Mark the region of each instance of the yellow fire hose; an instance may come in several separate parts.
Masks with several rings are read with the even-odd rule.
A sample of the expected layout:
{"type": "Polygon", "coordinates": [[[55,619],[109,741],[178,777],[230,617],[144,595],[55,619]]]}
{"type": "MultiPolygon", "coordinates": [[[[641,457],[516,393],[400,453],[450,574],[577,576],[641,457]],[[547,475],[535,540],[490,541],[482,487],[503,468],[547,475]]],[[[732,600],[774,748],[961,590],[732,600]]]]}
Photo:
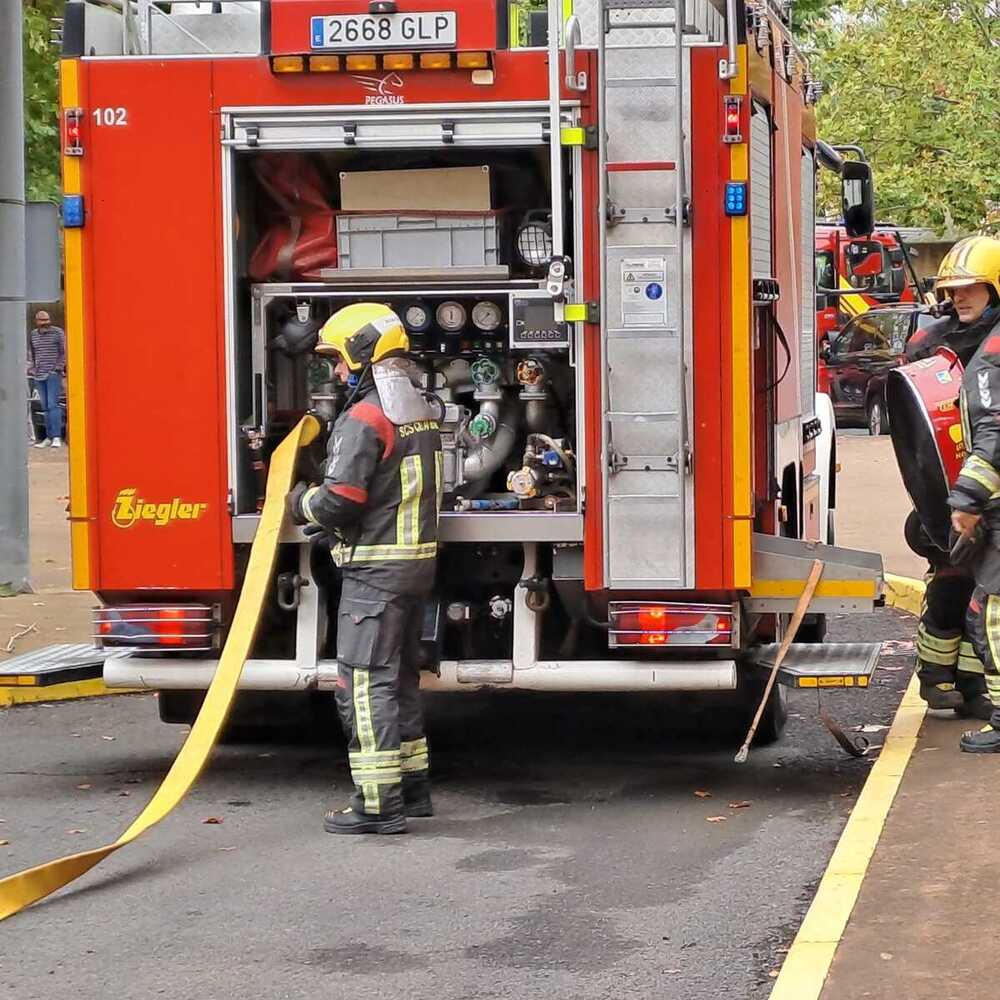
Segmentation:
{"type": "Polygon", "coordinates": [[[170,813],[191,788],[206,763],[226,719],[245,662],[255,636],[275,564],[284,511],[284,500],[292,485],[298,451],[316,438],[320,428],[315,418],[306,415],[274,451],[268,476],[265,502],[251,550],[246,575],[226,644],[202,707],[187,738],[158,790],[137,818],[113,844],[57,859],[0,879],[0,920],[7,918],[78,878],[118,849],[131,842],[170,813]]]}

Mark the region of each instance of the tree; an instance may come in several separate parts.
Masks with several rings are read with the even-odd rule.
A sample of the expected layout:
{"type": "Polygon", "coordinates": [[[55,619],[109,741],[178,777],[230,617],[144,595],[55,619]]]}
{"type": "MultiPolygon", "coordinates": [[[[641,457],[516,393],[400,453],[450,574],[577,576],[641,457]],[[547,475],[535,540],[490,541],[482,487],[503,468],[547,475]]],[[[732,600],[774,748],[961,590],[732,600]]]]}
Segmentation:
{"type": "Polygon", "coordinates": [[[60,162],[58,106],[58,52],[50,42],[51,18],[61,16],[65,0],[24,0],[23,37],[24,67],[24,99],[26,155],[26,191],[29,200],[57,200],[60,188],[60,162]]]}
{"type": "MultiPolygon", "coordinates": [[[[817,108],[820,134],[829,141],[862,145],[874,167],[879,216],[906,225],[927,226],[952,235],[997,225],[997,201],[1000,197],[1000,13],[982,0],[844,0],[834,21],[815,30],[812,72],[827,88],[817,108]]],[[[825,189],[823,209],[839,213],[831,189],[825,189]]]]}

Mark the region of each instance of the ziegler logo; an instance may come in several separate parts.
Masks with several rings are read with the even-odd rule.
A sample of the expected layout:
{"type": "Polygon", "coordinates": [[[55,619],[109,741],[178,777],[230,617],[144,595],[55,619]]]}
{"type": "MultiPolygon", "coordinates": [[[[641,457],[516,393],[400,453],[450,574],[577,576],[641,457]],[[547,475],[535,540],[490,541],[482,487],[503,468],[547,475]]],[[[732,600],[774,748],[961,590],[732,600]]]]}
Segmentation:
{"type": "Polygon", "coordinates": [[[397,73],[393,72],[380,77],[355,76],[351,77],[363,88],[369,92],[365,97],[365,105],[394,105],[406,103],[403,95],[397,92],[403,85],[403,78],[397,73]]]}
{"type": "Polygon", "coordinates": [[[164,526],[175,520],[198,520],[208,508],[208,503],[194,503],[182,501],[178,496],[169,501],[157,503],[148,502],[137,496],[137,488],[127,488],[119,491],[114,503],[110,519],[117,527],[127,528],[139,521],[149,521],[155,526],[164,526]]]}

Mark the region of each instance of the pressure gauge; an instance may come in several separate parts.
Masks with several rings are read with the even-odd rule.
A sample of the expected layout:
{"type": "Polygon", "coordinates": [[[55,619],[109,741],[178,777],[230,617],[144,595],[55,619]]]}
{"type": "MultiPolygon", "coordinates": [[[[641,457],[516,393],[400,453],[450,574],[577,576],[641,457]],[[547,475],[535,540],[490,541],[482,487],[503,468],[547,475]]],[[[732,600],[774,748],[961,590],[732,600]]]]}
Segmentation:
{"type": "Polygon", "coordinates": [[[453,301],[447,301],[440,304],[436,311],[436,319],[439,326],[447,333],[459,333],[467,323],[467,311],[460,303],[453,301]]]}
{"type": "Polygon", "coordinates": [[[431,314],[429,309],[425,304],[419,302],[408,305],[405,310],[403,317],[406,328],[410,331],[416,333],[423,333],[427,330],[431,323],[431,314]]]}
{"type": "Polygon", "coordinates": [[[496,303],[488,301],[480,301],[474,307],[471,314],[473,325],[478,329],[484,332],[493,332],[499,327],[502,321],[502,311],[496,303]]]}

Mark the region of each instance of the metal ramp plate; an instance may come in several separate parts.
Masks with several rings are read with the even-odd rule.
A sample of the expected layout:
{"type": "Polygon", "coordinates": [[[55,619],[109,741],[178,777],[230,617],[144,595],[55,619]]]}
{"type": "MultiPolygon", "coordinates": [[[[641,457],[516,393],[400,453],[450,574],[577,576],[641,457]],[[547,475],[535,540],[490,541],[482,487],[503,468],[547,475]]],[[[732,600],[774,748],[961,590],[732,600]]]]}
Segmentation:
{"type": "Polygon", "coordinates": [[[47,686],[102,677],[104,660],[110,655],[105,651],[96,649],[91,643],[77,644],[55,644],[13,657],[0,663],[0,687],[13,686],[47,686]]]}
{"type": "MultiPolygon", "coordinates": [[[[828,643],[822,644],[792,643],[778,674],[779,682],[791,688],[827,689],[846,688],[867,688],[879,658],[882,643],[828,643]]],[[[769,644],[757,650],[753,661],[760,667],[772,669],[780,644],[769,644]]]]}

